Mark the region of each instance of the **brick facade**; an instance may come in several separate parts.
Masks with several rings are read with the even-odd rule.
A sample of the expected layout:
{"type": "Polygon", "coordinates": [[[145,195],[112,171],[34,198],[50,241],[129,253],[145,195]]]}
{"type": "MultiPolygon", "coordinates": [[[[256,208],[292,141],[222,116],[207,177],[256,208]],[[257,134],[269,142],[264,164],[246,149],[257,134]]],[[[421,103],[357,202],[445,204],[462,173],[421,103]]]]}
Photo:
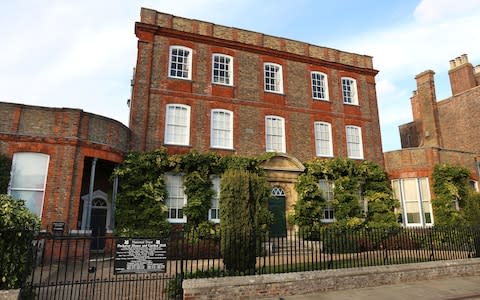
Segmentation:
{"type": "Polygon", "coordinates": [[[334,156],[347,157],[345,125],[354,125],[362,128],[364,158],[383,165],[383,161],[375,86],[375,76],[378,72],[372,68],[372,59],[368,56],[355,54],[262,34],[169,15],[147,9],[142,9],[140,22],[136,23],[135,31],[138,38],[138,54],[131,106],[130,125],[132,132],[132,146],[134,150],[147,151],[166,146],[172,152],[203,151],[216,150],[210,148],[210,112],[214,107],[233,111],[234,135],[234,149],[222,153],[245,155],[255,155],[265,152],[265,115],[275,115],[285,118],[286,144],[286,153],[303,161],[315,158],[314,121],[326,121],[331,123],[332,129],[334,156]],[[190,142],[188,146],[172,147],[164,144],[165,120],[165,106],[172,103],[189,105],[191,109],[190,122],[190,142]],[[169,49],[172,45],[192,48],[192,61],[191,80],[176,79],[168,77],[169,49]],[[212,84],[212,56],[215,52],[233,57],[233,86],[212,84]],[[280,64],[283,70],[283,93],[264,92],[263,66],[266,62],[280,64]],[[329,101],[312,100],[310,71],[320,71],[328,76],[329,101]],[[350,77],[357,81],[359,105],[344,105],[342,97],[342,77],[350,77]]]}
{"type": "Polygon", "coordinates": [[[451,61],[449,74],[452,96],[437,102],[435,91],[434,72],[430,70],[421,73],[416,76],[417,89],[411,98],[413,121],[399,126],[402,150],[388,152],[384,153],[386,170],[391,180],[426,177],[430,179],[430,193],[433,199],[435,197],[431,187],[431,179],[434,167],[438,164],[451,164],[465,167],[470,171],[472,180],[479,180],[480,134],[476,128],[480,127],[480,121],[477,117],[480,113],[480,82],[476,79],[480,78],[480,67],[474,68],[468,61],[467,55],[463,55],[451,61]]]}
{"type": "MultiPolygon", "coordinates": [[[[0,107],[0,114],[3,116],[0,121],[0,151],[11,158],[15,153],[24,152],[42,153],[49,155],[49,163],[41,219],[43,227],[48,226],[57,221],[65,222],[67,228],[76,229],[81,203],[80,198],[88,188],[82,183],[89,174],[84,174],[84,161],[88,158],[95,158],[112,164],[121,162],[124,154],[127,150],[130,135],[127,127],[120,123],[108,118],[84,112],[76,109],[39,107],[1,102],[0,107]]],[[[101,184],[96,182],[98,189],[101,184]]]]}
{"type": "Polygon", "coordinates": [[[138,49],[130,109],[129,129],[116,121],[75,109],[37,107],[0,102],[0,113],[5,117],[0,120],[0,151],[12,157],[19,152],[47,153],[49,161],[42,215],[42,226],[48,226],[57,221],[65,222],[67,229],[78,230],[85,228],[85,197],[90,194],[90,176],[96,165],[96,173],[93,191],[111,201],[112,184],[108,179],[115,165],[121,162],[124,153],[130,150],[147,151],[165,147],[172,153],[185,153],[191,151],[215,151],[223,155],[258,155],[266,152],[266,116],[282,117],[284,122],[285,153],[281,153],[266,165],[270,183],[283,189],[287,196],[287,212],[296,201],[295,184],[297,175],[304,170],[301,163],[316,157],[314,122],[327,122],[331,125],[333,157],[347,157],[346,126],[360,127],[364,159],[383,165],[383,160],[375,85],[376,71],[373,67],[371,57],[258,33],[170,15],[142,8],[140,21],[135,24],[135,32],[138,39],[138,49]],[[188,141],[186,145],[165,144],[166,112],[168,103],[190,108],[188,141]],[[212,148],[211,143],[212,109],[222,109],[232,113],[233,147],[225,149],[212,148]],[[170,45],[191,48],[191,78],[181,79],[169,77],[170,45]],[[228,55],[233,59],[232,68],[233,85],[212,84],[212,54],[228,55]],[[282,92],[265,92],[264,63],[271,63],[282,67],[282,92]],[[315,71],[327,75],[328,100],[313,100],[311,75],[315,71]],[[358,103],[343,104],[342,77],[352,78],[355,83],[354,94],[358,95],[358,103]]]}
{"type": "Polygon", "coordinates": [[[464,55],[451,62],[451,67],[449,74],[452,96],[446,99],[437,101],[435,93],[434,71],[425,71],[416,76],[417,88],[411,99],[413,117],[414,121],[400,126],[400,134],[403,148],[416,147],[439,147],[476,153],[480,153],[480,132],[474,129],[480,127],[480,121],[477,116],[480,112],[480,83],[477,83],[476,78],[480,77],[480,66],[475,68],[468,61],[468,56],[464,55]]]}

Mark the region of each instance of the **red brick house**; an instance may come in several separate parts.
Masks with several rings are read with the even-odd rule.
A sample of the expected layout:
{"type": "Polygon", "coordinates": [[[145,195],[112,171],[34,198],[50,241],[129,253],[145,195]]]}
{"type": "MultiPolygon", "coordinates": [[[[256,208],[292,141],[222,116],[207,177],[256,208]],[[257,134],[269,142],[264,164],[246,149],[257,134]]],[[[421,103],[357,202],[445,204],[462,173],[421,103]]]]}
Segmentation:
{"type": "Polygon", "coordinates": [[[477,189],[480,152],[480,133],[477,129],[480,125],[480,120],[478,116],[480,112],[480,65],[474,68],[472,64],[468,62],[468,58],[465,54],[450,62],[449,74],[452,96],[438,102],[435,93],[434,72],[430,70],[421,73],[416,76],[417,89],[411,98],[413,122],[399,126],[402,149],[385,153],[385,164],[386,170],[392,180],[393,187],[402,205],[402,215],[407,216],[402,222],[407,226],[432,225],[434,221],[431,203],[432,196],[431,187],[431,176],[435,165],[445,163],[463,166],[471,171],[472,186],[477,189]]]}
{"type": "MultiPolygon", "coordinates": [[[[318,157],[348,157],[359,160],[371,160],[383,166],[383,160],[375,85],[376,72],[370,56],[356,54],[263,34],[170,15],[142,8],[140,21],[135,24],[135,32],[138,39],[138,53],[133,83],[129,128],[111,119],[74,109],[47,108],[6,103],[0,103],[0,113],[8,118],[0,120],[0,151],[13,158],[11,194],[25,198],[30,208],[41,217],[43,227],[62,221],[71,232],[86,230],[91,227],[98,231],[111,230],[115,198],[115,184],[107,180],[116,164],[121,163],[123,154],[129,150],[148,151],[164,147],[171,153],[215,151],[223,155],[256,155],[267,152],[277,152],[276,156],[264,165],[285,222],[285,214],[296,201],[297,197],[294,187],[298,174],[304,170],[302,162],[318,157]],[[25,185],[31,178],[32,186],[25,185]]],[[[182,176],[169,174],[167,178],[169,218],[172,223],[186,222],[180,210],[188,199],[184,197],[182,176]]],[[[214,221],[219,221],[213,206],[210,217],[214,221]]]]}
{"type": "MultiPolygon", "coordinates": [[[[289,210],[297,198],[294,186],[298,173],[303,170],[302,162],[318,157],[345,157],[376,162],[383,166],[383,160],[375,84],[376,71],[373,67],[371,57],[258,33],[170,15],[147,9],[141,9],[141,21],[136,23],[135,32],[138,38],[138,52],[131,103],[130,126],[132,133],[132,150],[147,151],[165,147],[172,153],[182,153],[190,151],[215,151],[225,155],[256,155],[267,152],[275,152],[279,154],[265,165],[271,185],[283,203],[283,211],[289,210]]],[[[166,201],[173,212],[169,217],[172,222],[185,223],[185,218],[179,212],[187,200],[179,198],[166,201]]],[[[176,183],[169,187],[171,194],[182,194],[181,178],[168,177],[167,181],[176,183]]]]}

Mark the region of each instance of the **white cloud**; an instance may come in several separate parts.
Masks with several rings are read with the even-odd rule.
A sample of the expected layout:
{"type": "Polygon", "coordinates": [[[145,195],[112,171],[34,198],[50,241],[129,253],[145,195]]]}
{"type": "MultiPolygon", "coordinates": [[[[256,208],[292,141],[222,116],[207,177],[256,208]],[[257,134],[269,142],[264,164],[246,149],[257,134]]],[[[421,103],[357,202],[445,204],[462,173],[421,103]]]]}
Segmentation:
{"type": "MultiPolygon", "coordinates": [[[[397,126],[412,121],[410,99],[411,92],[416,89],[414,77],[421,72],[430,69],[443,76],[447,76],[450,60],[464,53],[469,54],[469,61],[475,64],[480,64],[480,44],[477,38],[480,25],[480,0],[464,1],[430,0],[423,0],[415,10],[415,18],[412,22],[383,28],[373,32],[368,32],[357,35],[354,39],[342,40],[337,41],[335,47],[341,49],[358,53],[365,53],[373,56],[374,67],[380,71],[376,78],[380,116],[382,128],[383,141],[386,149],[391,149],[392,135],[397,136],[397,126]]],[[[449,96],[450,88],[447,81],[436,78],[437,83],[442,81],[442,86],[436,84],[438,100],[449,96]]],[[[399,140],[394,145],[399,145],[399,140]]]]}
{"type": "Polygon", "coordinates": [[[253,0],[238,1],[224,0],[181,0],[173,1],[141,0],[137,1],[93,0],[74,1],[52,0],[23,0],[19,1],[3,1],[0,6],[0,101],[14,101],[33,105],[76,107],[98,114],[108,116],[127,123],[128,109],[125,104],[130,95],[130,85],[131,71],[136,59],[136,38],[134,34],[134,22],[140,20],[140,6],[180,16],[282,36],[290,34],[295,39],[301,36],[317,44],[358,53],[365,53],[374,57],[374,65],[380,72],[376,79],[380,115],[384,142],[390,142],[397,133],[397,125],[411,120],[410,95],[415,86],[414,75],[431,68],[438,74],[446,74],[449,60],[467,52],[472,63],[480,64],[480,44],[477,37],[480,26],[480,0],[422,0],[411,14],[411,22],[393,26],[385,24],[374,32],[362,32],[362,28],[357,28],[349,34],[309,31],[313,28],[321,28],[328,20],[320,18],[311,20],[310,28],[299,28],[299,18],[305,17],[305,9],[311,9],[313,1],[284,1],[266,0],[261,3],[253,0]],[[332,35],[346,38],[324,45],[325,39],[331,40],[332,35]],[[314,42],[312,36],[322,39],[314,42]]]}
{"type": "Polygon", "coordinates": [[[422,0],[417,6],[414,11],[414,15],[417,21],[422,22],[430,22],[440,20],[444,18],[449,18],[468,15],[469,14],[480,8],[480,0],[422,0]]]}

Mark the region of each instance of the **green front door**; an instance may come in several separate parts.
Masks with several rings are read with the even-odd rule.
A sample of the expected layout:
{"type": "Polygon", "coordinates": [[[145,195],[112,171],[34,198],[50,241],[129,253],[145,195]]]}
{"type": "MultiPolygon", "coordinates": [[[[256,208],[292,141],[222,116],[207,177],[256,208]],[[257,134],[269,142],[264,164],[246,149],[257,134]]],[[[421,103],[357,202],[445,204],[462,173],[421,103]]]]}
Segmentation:
{"type": "Polygon", "coordinates": [[[274,188],[272,191],[272,197],[269,202],[269,209],[273,215],[273,222],[269,225],[270,236],[275,237],[286,237],[287,234],[286,229],[285,201],[285,195],[282,189],[278,188],[274,188]]]}

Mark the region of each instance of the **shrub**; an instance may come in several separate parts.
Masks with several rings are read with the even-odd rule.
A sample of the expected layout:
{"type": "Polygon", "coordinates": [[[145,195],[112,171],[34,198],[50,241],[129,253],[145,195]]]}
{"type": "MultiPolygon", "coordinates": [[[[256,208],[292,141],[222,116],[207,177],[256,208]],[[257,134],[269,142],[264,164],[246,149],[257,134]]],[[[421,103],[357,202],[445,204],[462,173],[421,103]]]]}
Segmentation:
{"type": "Polygon", "coordinates": [[[245,273],[255,269],[256,257],[256,237],[262,229],[266,227],[265,223],[268,218],[267,207],[269,196],[269,191],[265,178],[242,170],[227,170],[224,174],[221,181],[221,188],[220,209],[222,238],[222,253],[225,265],[228,271],[245,273]]]}
{"type": "Polygon", "coordinates": [[[326,252],[335,253],[353,253],[365,251],[373,249],[373,244],[369,236],[362,231],[356,230],[348,230],[332,228],[331,229],[327,229],[323,237],[324,248],[326,252]]]}
{"type": "Polygon", "coordinates": [[[10,289],[19,288],[26,279],[30,272],[33,266],[33,248],[32,243],[35,231],[38,225],[38,218],[26,208],[23,200],[18,200],[3,194],[0,197],[0,289],[10,289]]]}

